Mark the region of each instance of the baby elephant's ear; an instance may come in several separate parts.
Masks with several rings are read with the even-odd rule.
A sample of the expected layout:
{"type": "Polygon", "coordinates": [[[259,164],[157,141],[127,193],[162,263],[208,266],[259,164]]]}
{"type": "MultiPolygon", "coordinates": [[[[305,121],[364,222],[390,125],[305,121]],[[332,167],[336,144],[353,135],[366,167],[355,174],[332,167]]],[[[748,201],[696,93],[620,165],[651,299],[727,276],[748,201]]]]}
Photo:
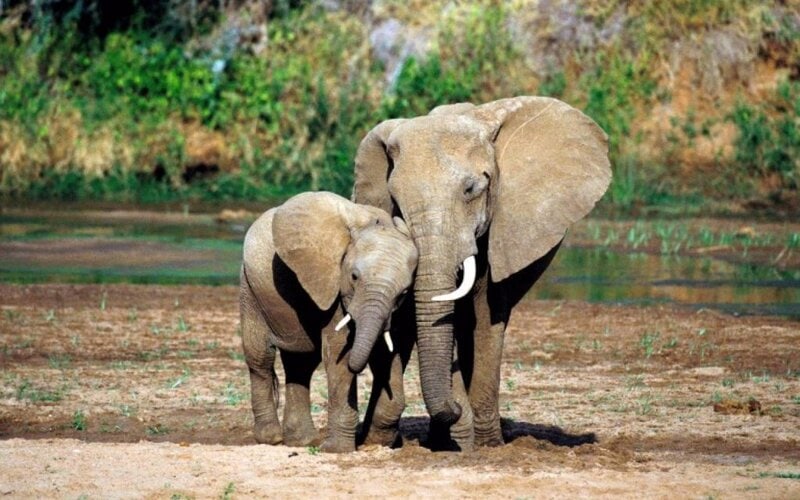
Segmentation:
{"type": "Polygon", "coordinates": [[[298,194],[276,209],[272,225],[273,239],[277,254],[296,275],[301,285],[320,309],[325,310],[329,309],[336,299],[340,290],[340,273],[342,259],[350,241],[350,231],[346,222],[347,205],[353,205],[348,200],[332,193],[322,192],[298,194]]]}

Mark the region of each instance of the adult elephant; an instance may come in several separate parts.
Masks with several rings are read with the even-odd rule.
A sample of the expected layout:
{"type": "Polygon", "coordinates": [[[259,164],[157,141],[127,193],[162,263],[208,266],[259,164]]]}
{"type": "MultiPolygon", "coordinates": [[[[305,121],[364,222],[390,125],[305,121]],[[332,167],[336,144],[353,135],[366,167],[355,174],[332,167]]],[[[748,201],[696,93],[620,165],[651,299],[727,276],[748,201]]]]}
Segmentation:
{"type": "Polygon", "coordinates": [[[570,225],[587,214],[606,191],[611,179],[606,134],[587,115],[553,98],[525,96],[499,100],[478,106],[465,103],[441,106],[422,117],[386,120],[372,129],[362,141],[356,156],[353,201],[383,208],[405,220],[420,254],[414,291],[418,350],[423,397],[431,419],[431,442],[434,446],[470,449],[475,445],[498,445],[503,443],[498,402],[501,357],[505,330],[513,307],[547,267],[570,225]],[[463,280],[456,288],[459,269],[463,262],[463,280]]]}

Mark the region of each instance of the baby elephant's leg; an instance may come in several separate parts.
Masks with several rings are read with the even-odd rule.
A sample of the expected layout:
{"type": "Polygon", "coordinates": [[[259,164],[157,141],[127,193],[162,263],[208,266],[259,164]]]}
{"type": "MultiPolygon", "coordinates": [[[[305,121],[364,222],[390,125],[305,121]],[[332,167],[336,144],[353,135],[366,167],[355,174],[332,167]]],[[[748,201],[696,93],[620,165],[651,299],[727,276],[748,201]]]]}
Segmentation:
{"type": "Polygon", "coordinates": [[[376,346],[369,363],[373,376],[373,385],[369,403],[362,430],[364,444],[377,444],[385,446],[394,446],[400,444],[399,429],[399,423],[401,415],[405,407],[405,402],[403,382],[403,373],[408,357],[398,352],[390,353],[384,344],[379,342],[376,346]]]}
{"type": "Polygon", "coordinates": [[[323,344],[324,360],[328,382],[328,418],[327,435],[321,447],[322,451],[337,453],[355,451],[355,436],[358,419],[356,378],[348,367],[348,356],[342,354],[347,343],[348,329],[323,335],[323,344]]]}
{"type": "Polygon", "coordinates": [[[251,401],[254,418],[254,435],[257,442],[264,444],[276,444],[282,442],[282,431],[277,415],[277,393],[278,381],[274,369],[274,364],[276,353],[275,347],[269,344],[270,330],[259,307],[246,283],[240,287],[240,304],[241,324],[244,354],[249,371],[251,387],[251,401]]]}
{"type": "Polygon", "coordinates": [[[319,443],[319,435],[314,426],[310,411],[310,384],[313,373],[320,361],[320,354],[318,350],[310,353],[294,353],[281,350],[281,358],[286,375],[286,400],[284,409],[283,430],[284,444],[291,446],[306,446],[319,443]]]}

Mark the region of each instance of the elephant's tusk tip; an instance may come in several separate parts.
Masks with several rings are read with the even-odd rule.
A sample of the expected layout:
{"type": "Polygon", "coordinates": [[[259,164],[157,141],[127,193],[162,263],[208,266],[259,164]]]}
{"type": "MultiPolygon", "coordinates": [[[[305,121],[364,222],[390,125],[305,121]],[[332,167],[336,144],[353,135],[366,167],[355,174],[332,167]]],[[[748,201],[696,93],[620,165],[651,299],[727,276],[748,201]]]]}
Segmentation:
{"type": "Polygon", "coordinates": [[[390,333],[388,330],[384,332],[383,337],[383,338],[390,353],[393,352],[393,344],[390,333]]]}
{"type": "Polygon", "coordinates": [[[340,330],[352,319],[350,314],[349,313],[345,315],[345,317],[340,320],[335,327],[335,331],[339,331],[340,330]]]}

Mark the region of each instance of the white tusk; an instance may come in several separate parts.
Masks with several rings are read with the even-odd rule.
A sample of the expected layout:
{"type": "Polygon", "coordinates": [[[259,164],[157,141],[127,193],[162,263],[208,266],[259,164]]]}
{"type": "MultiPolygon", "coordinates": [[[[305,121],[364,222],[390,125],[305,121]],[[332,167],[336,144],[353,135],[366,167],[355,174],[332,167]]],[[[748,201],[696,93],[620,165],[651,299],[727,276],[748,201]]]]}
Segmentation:
{"type": "Polygon", "coordinates": [[[350,314],[348,312],[345,317],[340,320],[335,327],[335,331],[338,331],[342,329],[352,319],[350,314]]]}
{"type": "Polygon", "coordinates": [[[393,352],[393,345],[392,340],[390,334],[388,330],[384,332],[383,337],[388,349],[390,353],[393,352]]]}
{"type": "Polygon", "coordinates": [[[476,264],[474,255],[465,259],[463,263],[463,279],[461,285],[455,290],[449,293],[442,295],[433,297],[431,301],[449,301],[456,300],[465,296],[470,291],[474,284],[476,276],[476,264]]]}

